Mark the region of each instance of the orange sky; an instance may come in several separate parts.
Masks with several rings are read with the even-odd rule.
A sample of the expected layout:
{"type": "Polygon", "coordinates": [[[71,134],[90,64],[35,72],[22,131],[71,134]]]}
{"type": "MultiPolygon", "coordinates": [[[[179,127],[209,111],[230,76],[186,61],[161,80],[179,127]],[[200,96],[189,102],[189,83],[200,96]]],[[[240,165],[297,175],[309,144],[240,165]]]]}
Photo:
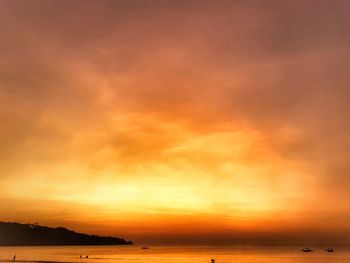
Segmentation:
{"type": "Polygon", "coordinates": [[[350,228],[347,221],[350,216],[350,171],[348,159],[350,155],[350,100],[349,83],[350,5],[348,1],[158,1],[34,1],[2,0],[0,7],[0,220],[68,227],[81,232],[120,236],[141,243],[268,243],[332,242],[343,243],[350,242],[350,228]]]}

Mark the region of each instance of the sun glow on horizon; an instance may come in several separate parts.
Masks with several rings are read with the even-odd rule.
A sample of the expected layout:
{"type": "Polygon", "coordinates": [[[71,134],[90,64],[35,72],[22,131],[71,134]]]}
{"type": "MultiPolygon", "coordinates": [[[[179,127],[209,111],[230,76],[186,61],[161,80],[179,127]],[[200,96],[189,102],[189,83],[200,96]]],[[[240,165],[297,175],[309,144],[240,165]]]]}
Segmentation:
{"type": "Polygon", "coordinates": [[[301,200],[300,192],[295,196],[296,189],[301,190],[299,185],[280,177],[280,172],[295,174],[288,177],[300,180],[303,176],[297,167],[285,169],[288,165],[279,156],[268,151],[260,135],[246,128],[234,128],[227,124],[216,128],[218,130],[202,131],[192,129],[182,122],[165,122],[152,116],[148,119],[146,114],[140,116],[134,115],[121,118],[111,126],[117,127],[114,133],[118,135],[118,127],[123,128],[123,133],[129,136],[128,143],[132,145],[134,140],[147,136],[143,143],[159,143],[159,134],[176,134],[176,139],[169,144],[162,144],[146,153],[142,153],[142,149],[150,150],[141,144],[140,150],[122,145],[105,143],[107,134],[89,130],[84,133],[80,131],[76,140],[71,140],[69,149],[77,149],[63,159],[49,165],[40,162],[32,164],[28,167],[23,167],[24,171],[31,171],[22,181],[21,186],[11,180],[3,182],[8,195],[19,199],[29,196],[33,199],[44,198],[48,201],[70,203],[76,205],[86,205],[120,213],[141,213],[150,214],[162,212],[173,214],[212,214],[250,218],[262,213],[274,213],[286,207],[302,208],[300,204],[291,202],[294,198],[301,200]],[[138,163],[135,155],[142,155],[144,162],[138,163]],[[113,163],[112,159],[124,161],[113,163]],[[149,134],[150,129],[157,132],[149,134]],[[96,152],[96,145],[101,147],[96,152]],[[251,157],[252,152],[256,158],[251,157]]]}
{"type": "Polygon", "coordinates": [[[299,2],[289,1],[145,1],[47,1],[29,1],[0,1],[0,198],[0,221],[39,222],[51,226],[65,226],[84,232],[123,236],[131,240],[183,241],[236,242],[251,240],[262,243],[298,242],[307,236],[309,241],[330,240],[349,243],[350,229],[346,220],[350,215],[349,193],[350,99],[348,71],[350,34],[345,34],[350,25],[349,3],[342,1],[299,2]]]}

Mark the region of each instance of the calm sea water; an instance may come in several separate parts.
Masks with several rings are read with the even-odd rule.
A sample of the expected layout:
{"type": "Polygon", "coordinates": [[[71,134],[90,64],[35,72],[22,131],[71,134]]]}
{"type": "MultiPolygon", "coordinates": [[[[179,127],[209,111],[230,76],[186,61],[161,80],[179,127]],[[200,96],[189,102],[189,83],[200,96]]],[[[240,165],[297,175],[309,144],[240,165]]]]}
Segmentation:
{"type": "Polygon", "coordinates": [[[17,261],[27,262],[50,261],[54,262],[95,263],[151,263],[209,263],[212,257],[216,260],[216,263],[241,263],[262,263],[266,262],[273,263],[293,263],[297,262],[304,263],[337,263],[350,262],[350,251],[349,247],[338,248],[334,253],[328,253],[323,250],[325,248],[315,248],[315,251],[311,253],[304,253],[300,251],[300,247],[242,247],[238,246],[230,247],[226,246],[220,247],[207,247],[203,246],[197,247],[192,246],[182,247],[151,247],[145,250],[138,246],[64,246],[60,247],[0,247],[0,261],[7,261],[12,260],[13,255],[17,255],[17,261]],[[80,254],[89,256],[88,259],[80,259],[80,254]]]}

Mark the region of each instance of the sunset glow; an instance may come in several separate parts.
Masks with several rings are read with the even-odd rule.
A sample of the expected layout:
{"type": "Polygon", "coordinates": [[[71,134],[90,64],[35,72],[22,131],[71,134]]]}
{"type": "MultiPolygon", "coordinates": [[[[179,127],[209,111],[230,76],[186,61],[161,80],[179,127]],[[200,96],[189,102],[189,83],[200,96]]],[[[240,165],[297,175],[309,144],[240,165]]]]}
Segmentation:
{"type": "Polygon", "coordinates": [[[136,242],[161,243],[181,242],[216,243],[245,242],[261,243],[310,241],[324,243],[329,240],[345,243],[350,242],[349,163],[350,135],[349,48],[350,4],[346,1],[54,1],[4,1],[0,2],[0,220],[68,227],[89,233],[122,236],[136,242]]]}

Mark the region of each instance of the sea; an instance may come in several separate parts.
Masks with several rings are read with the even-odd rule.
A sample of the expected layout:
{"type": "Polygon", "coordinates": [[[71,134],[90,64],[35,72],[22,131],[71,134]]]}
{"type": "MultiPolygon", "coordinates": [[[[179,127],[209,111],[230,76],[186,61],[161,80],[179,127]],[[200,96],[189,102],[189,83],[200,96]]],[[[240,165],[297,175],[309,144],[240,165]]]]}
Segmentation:
{"type": "Polygon", "coordinates": [[[16,255],[16,262],[61,263],[166,263],[211,263],[212,259],[217,263],[305,263],[341,263],[350,262],[350,247],[335,247],[333,253],[326,252],[326,247],[312,247],[313,251],[309,253],[302,252],[303,247],[291,246],[276,247],[228,246],[152,246],[145,250],[140,246],[134,245],[132,246],[48,246],[42,247],[38,246],[32,247],[0,247],[0,262],[6,262],[13,261],[13,256],[16,255]]]}

